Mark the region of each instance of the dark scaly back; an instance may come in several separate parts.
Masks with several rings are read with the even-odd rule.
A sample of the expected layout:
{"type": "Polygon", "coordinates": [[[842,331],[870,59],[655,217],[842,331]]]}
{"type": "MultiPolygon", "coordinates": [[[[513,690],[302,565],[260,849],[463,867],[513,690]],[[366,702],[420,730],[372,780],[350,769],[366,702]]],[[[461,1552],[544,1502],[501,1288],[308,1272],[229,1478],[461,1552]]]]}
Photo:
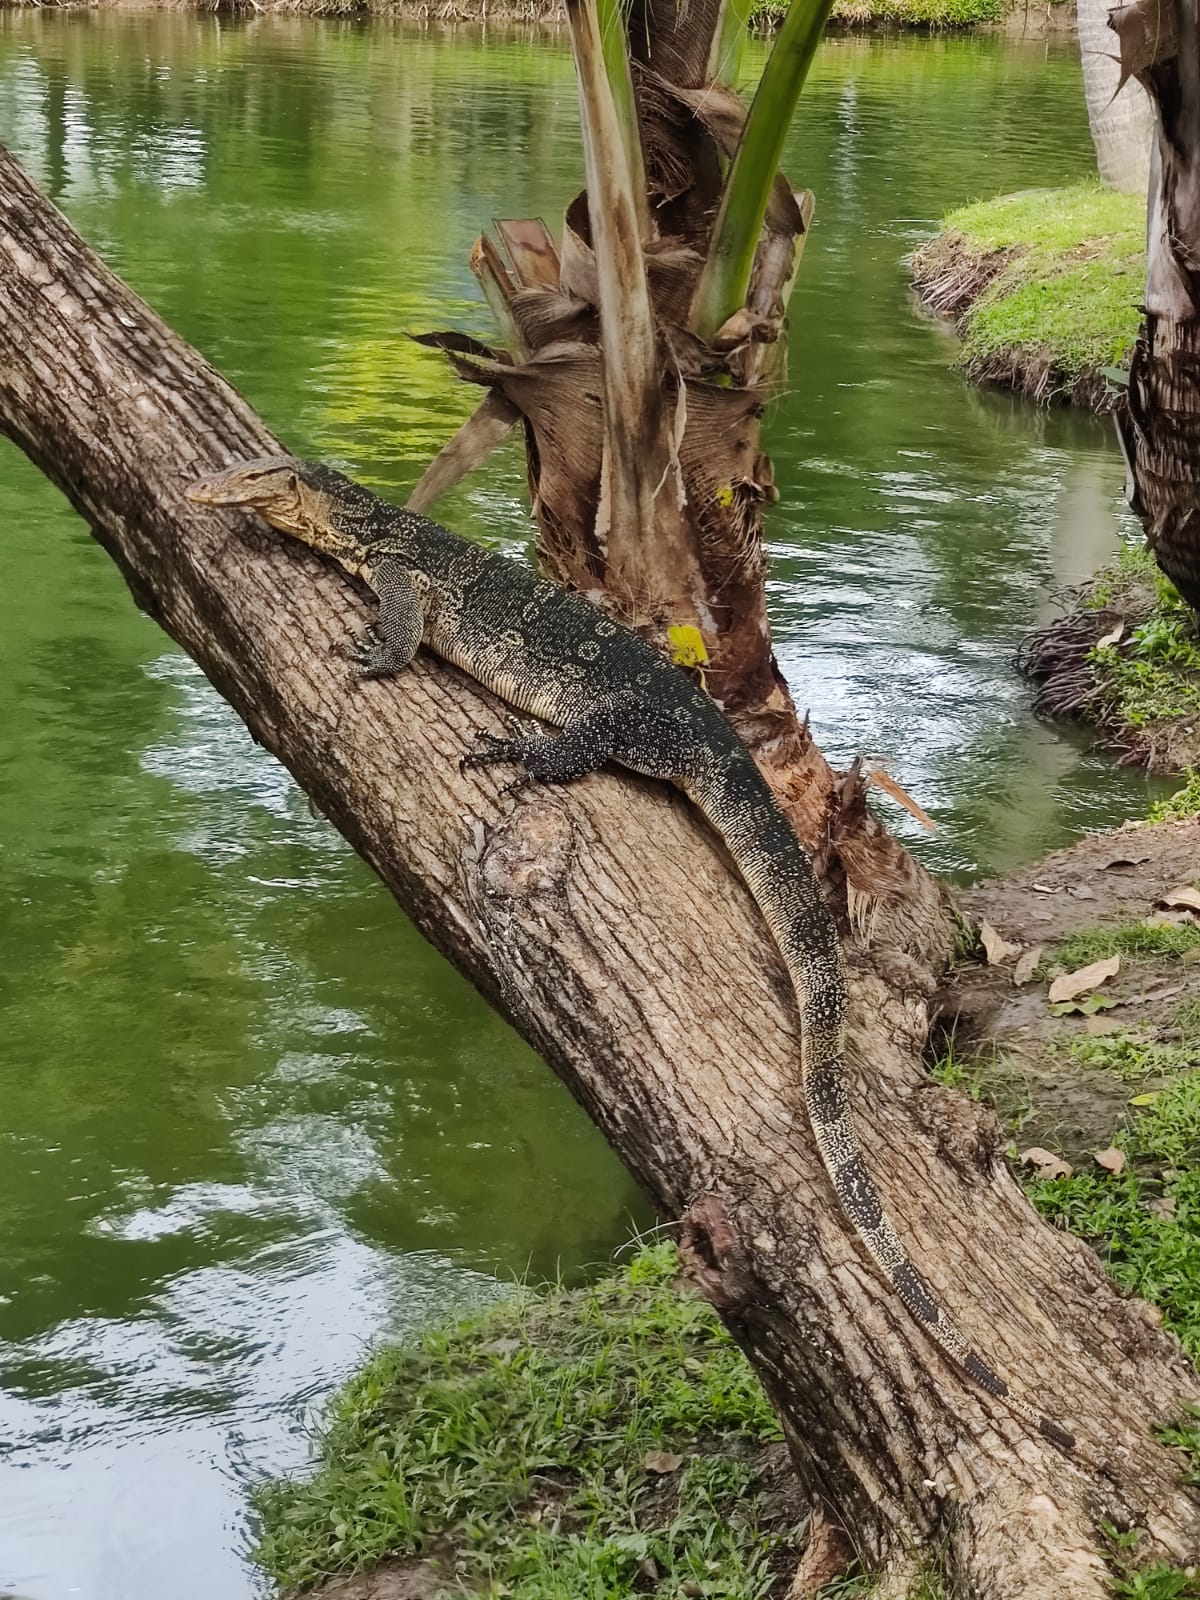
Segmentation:
{"type": "Polygon", "coordinates": [[[847,1090],[845,1054],[845,977],[837,930],[821,896],[812,865],[747,751],[743,759],[723,763],[706,776],[686,783],[686,792],[722,837],[765,918],[787,966],[801,1012],[801,1054],[805,1104],[820,1154],[846,1217],[913,1316],[968,1375],[1063,1449],[1074,1447],[1073,1436],[1018,1395],[971,1348],[959,1328],[947,1318],[909,1258],[868,1171],[852,1120],[847,1090]]]}

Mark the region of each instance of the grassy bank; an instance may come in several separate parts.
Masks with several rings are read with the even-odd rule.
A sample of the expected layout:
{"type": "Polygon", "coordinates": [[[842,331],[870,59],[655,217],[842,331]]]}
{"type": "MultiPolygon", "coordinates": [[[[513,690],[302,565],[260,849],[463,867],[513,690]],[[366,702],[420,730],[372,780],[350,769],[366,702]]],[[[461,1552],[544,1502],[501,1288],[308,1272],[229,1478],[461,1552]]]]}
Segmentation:
{"type": "Polygon", "coordinates": [[[1145,202],[1086,182],[1065,189],[1029,191],[969,205],[946,216],[940,234],[912,258],[913,281],[925,305],[954,321],[962,341],[960,363],[970,379],[1000,383],[1040,400],[1066,399],[1100,410],[1111,404],[1115,392],[1103,371],[1125,365],[1137,331],[1145,274],[1145,202]]]}
{"type": "MultiPolygon", "coordinates": [[[[1011,0],[836,0],[830,19],[832,25],[850,28],[964,29],[1003,22],[1013,9],[1011,0]]],[[[752,25],[762,31],[778,26],[787,10],[787,0],[757,0],[750,15],[752,25]]]]}
{"type": "Polygon", "coordinates": [[[806,1506],[791,1475],[776,1422],[751,1371],[706,1304],[674,1289],[675,1248],[662,1244],[640,1251],[624,1269],[586,1290],[539,1295],[523,1292],[470,1320],[428,1334],[409,1348],[382,1351],[336,1398],[321,1445],[321,1464],[312,1479],[268,1487],[258,1498],[264,1531],[258,1558],[278,1584],[287,1589],[391,1559],[398,1594],[509,1594],[525,1600],[575,1600],[588,1595],[718,1595],[750,1600],[778,1592],[782,1576],[793,1567],[806,1506]]]}
{"type": "MultiPolygon", "coordinates": [[[[483,21],[558,26],[566,23],[565,0],[217,0],[215,6],[211,0],[59,0],[54,9],[187,10],[252,15],[268,14],[360,17],[373,16],[441,23],[483,21]]],[[[853,30],[901,28],[933,31],[995,25],[1019,17],[1023,33],[1056,32],[1071,25],[1072,0],[1051,0],[1048,6],[1032,9],[1011,0],[836,0],[830,21],[832,27],[853,30]]],[[[779,26],[787,8],[787,0],[753,0],[749,23],[756,32],[770,32],[779,26]]],[[[0,0],[0,7],[41,6],[44,0],[0,0]]]]}
{"type": "Polygon", "coordinates": [[[1123,759],[1162,773],[1186,773],[1200,767],[1200,624],[1144,548],[1130,546],[1074,592],[1065,615],[1032,634],[1024,642],[1018,659],[1022,669],[1038,683],[1033,707],[1040,715],[1073,717],[1092,724],[1123,759]]]}

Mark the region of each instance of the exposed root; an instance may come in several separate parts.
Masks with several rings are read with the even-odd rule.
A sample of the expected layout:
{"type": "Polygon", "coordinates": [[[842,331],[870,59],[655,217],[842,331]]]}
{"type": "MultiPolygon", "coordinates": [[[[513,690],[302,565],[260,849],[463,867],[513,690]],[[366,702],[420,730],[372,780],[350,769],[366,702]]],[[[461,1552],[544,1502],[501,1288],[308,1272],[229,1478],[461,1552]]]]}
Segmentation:
{"type": "Polygon", "coordinates": [[[803,1555],[787,1593],[787,1600],[810,1600],[848,1572],[855,1558],[853,1547],[847,1533],[829,1517],[819,1501],[814,1507],[809,1523],[808,1536],[803,1555]]]}
{"type": "Polygon", "coordinates": [[[1088,369],[1078,375],[1067,372],[1044,348],[1016,345],[1012,349],[967,361],[964,370],[970,380],[977,383],[990,383],[1011,389],[1041,404],[1071,403],[1099,414],[1111,413],[1119,399],[1119,391],[1111,387],[1100,372],[1088,369]]]}
{"type": "Polygon", "coordinates": [[[1067,609],[1061,617],[1025,635],[1014,659],[1018,670],[1036,684],[1032,704],[1035,714],[1048,718],[1070,718],[1095,726],[1105,746],[1114,752],[1121,764],[1142,766],[1152,773],[1176,774],[1200,764],[1200,719],[1185,715],[1133,723],[1111,678],[1092,656],[1099,644],[1119,630],[1121,637],[1115,649],[1128,650],[1132,631],[1153,616],[1155,596],[1148,586],[1131,580],[1121,583],[1105,606],[1088,605],[1088,596],[1095,592],[1095,581],[1062,592],[1067,609]]]}
{"type": "MultiPolygon", "coordinates": [[[[1037,685],[1033,700],[1035,714],[1050,718],[1069,717],[1103,723],[1105,689],[1089,659],[1098,642],[1126,617],[1107,607],[1100,609],[1074,609],[1050,623],[1025,635],[1016,652],[1016,668],[1037,685]]],[[[1078,606],[1079,591],[1070,591],[1073,601],[1078,606]]]]}
{"type": "Polygon", "coordinates": [[[989,286],[1009,262],[1013,253],[1008,250],[985,251],[975,248],[962,234],[946,233],[939,236],[913,254],[909,261],[913,284],[924,306],[934,314],[957,322],[989,286]]]}

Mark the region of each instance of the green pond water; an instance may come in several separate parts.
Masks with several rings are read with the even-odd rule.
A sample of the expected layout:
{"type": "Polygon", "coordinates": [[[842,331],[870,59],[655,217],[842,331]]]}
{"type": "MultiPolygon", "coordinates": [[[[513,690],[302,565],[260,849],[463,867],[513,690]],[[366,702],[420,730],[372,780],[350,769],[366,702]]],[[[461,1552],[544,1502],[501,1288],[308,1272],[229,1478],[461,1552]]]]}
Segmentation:
{"type": "MultiPolygon", "coordinates": [[[[399,916],[386,894],[131,599],[85,528],[12,446],[0,445],[0,1415],[0,1585],[36,1600],[241,1600],[261,1587],[247,1565],[246,1484],[305,1460],[304,1416],[377,1336],[401,1333],[519,1273],[578,1273],[651,1219],[641,1199],[562,1087],[399,916]]],[[[791,384],[767,423],[784,499],[771,514],[772,614],[783,664],[830,752],[882,759],[941,824],[931,838],[889,817],[935,867],[964,877],[1005,866],[1147,805],[1147,785],[1031,719],[1010,655],[1054,585],[1085,573],[1126,527],[1116,454],[1101,425],[967,390],[951,370],[952,341],[913,309],[901,260],[949,206],[1002,190],[1073,180],[1091,165],[1078,71],[1069,48],[1010,39],[835,39],[823,46],[788,153],[789,172],[818,192],[818,215],[795,299],[791,384]]],[[[406,330],[489,327],[466,264],[474,234],[494,216],[558,215],[579,180],[575,100],[568,56],[555,38],[306,21],[0,11],[0,134],[118,271],[232,378],[285,440],[400,496],[475,400],[406,330]]],[[[528,531],[520,458],[511,450],[441,507],[444,520],[482,539],[522,542],[528,531]]]]}

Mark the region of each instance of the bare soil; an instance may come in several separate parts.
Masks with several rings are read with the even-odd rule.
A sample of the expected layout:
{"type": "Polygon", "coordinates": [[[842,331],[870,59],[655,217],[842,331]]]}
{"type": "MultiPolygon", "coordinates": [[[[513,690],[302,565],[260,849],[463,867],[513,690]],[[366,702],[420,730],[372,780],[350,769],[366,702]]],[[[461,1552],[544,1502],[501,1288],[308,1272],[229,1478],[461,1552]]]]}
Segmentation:
{"type": "MultiPolygon", "coordinates": [[[[1014,982],[1014,961],[995,966],[969,960],[955,965],[939,993],[936,1032],[953,1038],[956,1059],[972,1062],[980,1091],[995,1102],[1002,1117],[1019,1121],[1018,1143],[1063,1150],[1071,1161],[1108,1145],[1124,1116],[1131,1089],[1127,1080],[1078,1064],[1068,1051],[1075,1036],[1132,1028],[1168,1043],[1179,1037],[1173,1018],[1189,1000],[1200,1000],[1200,958],[1122,957],[1121,972],[1103,990],[1120,1004],[1093,1016],[1052,1014],[1044,976],[1018,987],[1014,982]]],[[[1127,924],[1157,915],[1156,905],[1168,891],[1200,875],[1200,819],[1154,825],[1132,824],[1114,832],[1086,838],[1029,868],[962,893],[959,906],[974,924],[987,920],[1005,939],[1029,949],[1041,945],[1049,955],[1056,944],[1081,931],[1127,924]]]]}

